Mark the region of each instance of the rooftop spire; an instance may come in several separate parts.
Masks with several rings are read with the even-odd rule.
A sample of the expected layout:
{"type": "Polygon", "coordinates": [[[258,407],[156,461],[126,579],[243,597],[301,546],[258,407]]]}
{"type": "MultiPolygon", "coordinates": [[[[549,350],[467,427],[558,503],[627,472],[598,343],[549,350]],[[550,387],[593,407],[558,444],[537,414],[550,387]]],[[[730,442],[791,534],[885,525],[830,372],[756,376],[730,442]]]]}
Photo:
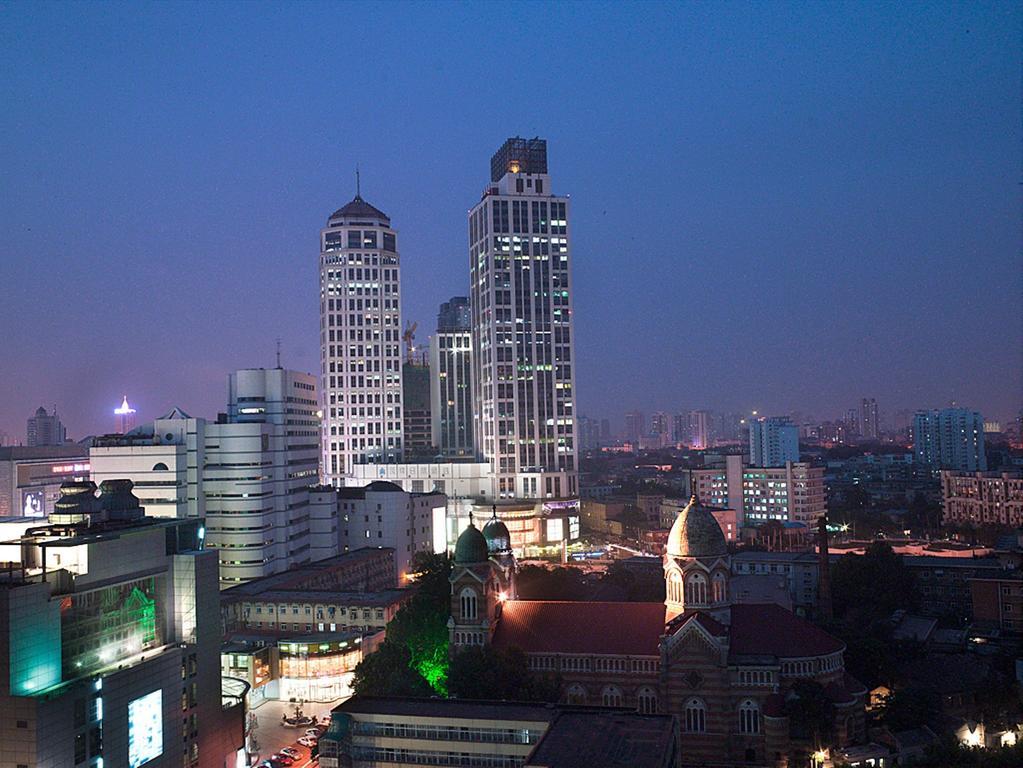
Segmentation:
{"type": "Polygon", "coordinates": [[[357,190],[356,199],[361,199],[361,187],[360,170],[358,164],[356,168],[356,172],[357,190]]]}

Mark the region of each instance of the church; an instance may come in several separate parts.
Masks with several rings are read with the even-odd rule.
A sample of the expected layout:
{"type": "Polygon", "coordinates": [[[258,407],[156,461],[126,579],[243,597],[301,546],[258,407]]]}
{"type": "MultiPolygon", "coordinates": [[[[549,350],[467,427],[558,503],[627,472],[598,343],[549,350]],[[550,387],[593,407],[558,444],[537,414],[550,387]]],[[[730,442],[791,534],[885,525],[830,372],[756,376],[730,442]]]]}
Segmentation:
{"type": "Polygon", "coordinates": [[[451,617],[448,624],[452,652],[473,644],[521,649],[533,671],[559,673],[564,702],[634,708],[642,713],[669,713],[679,716],[683,765],[787,767],[792,751],[809,753],[864,741],[866,688],[844,671],[844,643],[776,603],[737,603],[730,598],[730,557],[722,530],[711,514],[694,496],[673,522],[663,561],[666,595],[665,603],[528,601],[516,599],[514,559],[506,526],[495,515],[480,530],[471,522],[457,540],[451,577],[451,617]],[[828,745],[793,739],[786,704],[801,680],[817,682],[834,706],[833,735],[828,745]]]}

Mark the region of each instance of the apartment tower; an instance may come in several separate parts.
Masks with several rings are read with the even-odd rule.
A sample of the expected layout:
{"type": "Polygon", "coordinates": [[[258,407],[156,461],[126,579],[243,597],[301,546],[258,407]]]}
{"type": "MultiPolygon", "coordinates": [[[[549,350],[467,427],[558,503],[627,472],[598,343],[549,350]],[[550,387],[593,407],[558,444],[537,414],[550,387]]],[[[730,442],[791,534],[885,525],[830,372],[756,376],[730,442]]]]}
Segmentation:
{"type": "Polygon", "coordinates": [[[320,307],[322,420],[322,474],[326,483],[343,486],[342,478],[356,464],[392,463],[400,460],[403,447],[399,254],[389,216],[357,196],[330,216],[320,236],[320,307]]]}
{"type": "Polygon", "coordinates": [[[490,462],[501,498],[556,498],[577,494],[577,452],[575,431],[572,314],[568,198],[553,195],[547,164],[546,140],[510,138],[491,158],[491,178],[480,201],[469,211],[470,301],[473,350],[474,430],[477,453],[490,462]]]}

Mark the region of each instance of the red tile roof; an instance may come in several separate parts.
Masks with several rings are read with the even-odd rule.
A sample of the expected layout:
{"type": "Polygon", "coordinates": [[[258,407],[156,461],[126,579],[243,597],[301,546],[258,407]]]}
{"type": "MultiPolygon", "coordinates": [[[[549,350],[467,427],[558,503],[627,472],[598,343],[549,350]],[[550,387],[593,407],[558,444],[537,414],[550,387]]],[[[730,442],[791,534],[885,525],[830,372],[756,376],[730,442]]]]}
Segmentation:
{"type": "Polygon", "coordinates": [[[738,604],[731,607],[730,654],[751,655],[772,655],[782,658],[795,658],[830,654],[844,649],[844,643],[818,627],[776,604],[738,604]]]}
{"type": "Polygon", "coordinates": [[[549,653],[659,656],[658,644],[664,629],[664,605],[660,603],[529,601],[509,601],[504,604],[493,641],[495,647],[516,647],[528,653],[549,653]]]}

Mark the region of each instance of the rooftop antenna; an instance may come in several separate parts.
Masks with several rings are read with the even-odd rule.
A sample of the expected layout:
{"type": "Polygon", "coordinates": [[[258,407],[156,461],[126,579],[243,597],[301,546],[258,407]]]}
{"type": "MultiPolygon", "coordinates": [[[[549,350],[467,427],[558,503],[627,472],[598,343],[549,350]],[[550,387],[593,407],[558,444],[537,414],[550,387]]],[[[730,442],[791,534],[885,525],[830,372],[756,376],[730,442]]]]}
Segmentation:
{"type": "Polygon", "coordinates": [[[278,337],[276,340],[276,368],[279,369],[281,368],[281,338],[278,337]]]}
{"type": "Polygon", "coordinates": [[[361,183],[359,166],[357,164],[356,171],[357,190],[356,199],[361,198],[361,183]]]}

